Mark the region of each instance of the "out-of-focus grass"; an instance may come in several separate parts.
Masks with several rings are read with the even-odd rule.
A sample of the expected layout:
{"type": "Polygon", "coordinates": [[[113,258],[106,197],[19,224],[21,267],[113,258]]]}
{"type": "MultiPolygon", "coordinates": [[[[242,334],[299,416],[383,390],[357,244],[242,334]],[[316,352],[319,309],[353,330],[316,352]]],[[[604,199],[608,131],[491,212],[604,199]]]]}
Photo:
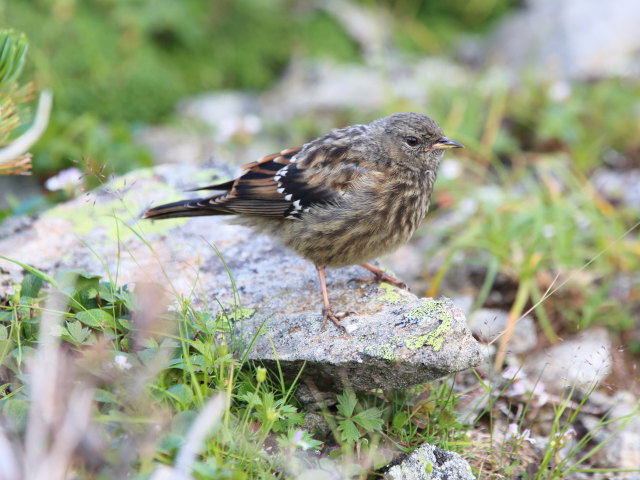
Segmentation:
{"type": "Polygon", "coordinates": [[[287,64],[294,50],[346,60],[357,61],[358,53],[354,43],[328,15],[318,10],[292,9],[293,2],[282,0],[267,2],[252,0],[205,2],[190,0],[175,2],[171,0],[115,1],[91,0],[81,2],[27,0],[2,3],[0,21],[26,34],[30,42],[30,72],[38,85],[52,88],[55,96],[55,108],[48,134],[35,150],[34,174],[47,175],[87,156],[106,166],[105,172],[123,172],[149,164],[149,153],[133,144],[131,133],[137,125],[162,121],[170,115],[178,101],[189,95],[213,89],[261,89],[276,80],[287,64]]]}
{"type": "Polygon", "coordinates": [[[640,165],[640,141],[633,131],[640,123],[639,105],[640,83],[606,80],[600,82],[568,84],[527,84],[513,90],[470,85],[464,96],[450,88],[432,93],[432,115],[442,120],[446,134],[468,146],[453,163],[456,174],[440,176],[436,190],[443,208],[431,215],[451,215],[446,231],[435,231],[426,224],[425,234],[436,237],[435,250],[426,254],[444,259],[431,283],[430,294],[436,293],[443,279],[455,264],[476,265],[485,270],[485,279],[476,299],[476,307],[484,305],[499,273],[507,277],[512,285],[511,300],[501,307],[511,310],[513,321],[533,304],[539,325],[550,341],[556,341],[559,335],[597,323],[621,331],[635,328],[635,317],[640,309],[640,292],[631,293],[627,298],[616,298],[615,284],[633,277],[640,268],[640,242],[637,229],[640,206],[612,204],[597,191],[588,178],[598,168],[632,168],[640,165]],[[551,297],[540,302],[546,291],[561,286],[551,297]],[[618,159],[615,165],[609,163],[610,158],[618,159]]]}

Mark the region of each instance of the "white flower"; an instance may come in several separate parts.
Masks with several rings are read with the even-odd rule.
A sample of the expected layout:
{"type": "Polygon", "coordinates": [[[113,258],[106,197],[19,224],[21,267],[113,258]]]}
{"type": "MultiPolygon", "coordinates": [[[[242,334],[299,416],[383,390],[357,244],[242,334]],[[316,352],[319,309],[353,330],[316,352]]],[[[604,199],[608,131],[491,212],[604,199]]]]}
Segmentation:
{"type": "Polygon", "coordinates": [[[567,99],[571,94],[571,87],[569,83],[562,81],[558,81],[553,84],[549,89],[548,94],[551,99],[557,102],[561,102],[567,99]]]}
{"type": "Polygon", "coordinates": [[[555,226],[550,224],[547,224],[543,226],[542,233],[545,238],[551,238],[555,236],[556,232],[555,226]]]}
{"type": "Polygon", "coordinates": [[[129,362],[128,358],[124,355],[116,355],[114,358],[114,363],[117,368],[121,370],[128,370],[132,368],[132,366],[129,362]]]}
{"type": "Polygon", "coordinates": [[[510,423],[508,426],[508,430],[505,437],[507,440],[512,439],[521,442],[526,441],[532,444],[536,443],[535,439],[532,438],[530,429],[526,429],[521,432],[519,432],[518,424],[514,423],[510,423]]]}
{"type": "Polygon", "coordinates": [[[56,175],[46,180],[45,187],[50,191],[55,191],[71,189],[82,182],[83,173],[77,168],[74,167],[62,170],[56,175]]]}

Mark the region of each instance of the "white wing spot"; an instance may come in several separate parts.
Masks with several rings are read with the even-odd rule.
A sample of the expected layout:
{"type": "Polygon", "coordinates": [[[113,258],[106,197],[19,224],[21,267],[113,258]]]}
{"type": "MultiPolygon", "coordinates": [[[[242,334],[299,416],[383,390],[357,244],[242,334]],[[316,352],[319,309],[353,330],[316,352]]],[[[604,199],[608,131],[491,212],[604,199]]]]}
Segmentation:
{"type": "Polygon", "coordinates": [[[281,194],[284,193],[285,188],[284,190],[284,188],[279,188],[278,187],[277,192],[281,194]]]}
{"type": "Polygon", "coordinates": [[[273,177],[274,179],[274,181],[279,182],[281,178],[281,176],[279,175],[277,175],[273,177]]]}
{"type": "Polygon", "coordinates": [[[277,171],[277,175],[282,177],[286,176],[287,172],[288,165],[282,168],[277,171]]]}
{"type": "Polygon", "coordinates": [[[300,200],[297,200],[293,202],[293,206],[297,209],[299,209],[301,207],[300,202],[300,200]]]}
{"type": "Polygon", "coordinates": [[[292,198],[292,194],[288,194],[284,196],[285,200],[290,201],[292,198]]]}

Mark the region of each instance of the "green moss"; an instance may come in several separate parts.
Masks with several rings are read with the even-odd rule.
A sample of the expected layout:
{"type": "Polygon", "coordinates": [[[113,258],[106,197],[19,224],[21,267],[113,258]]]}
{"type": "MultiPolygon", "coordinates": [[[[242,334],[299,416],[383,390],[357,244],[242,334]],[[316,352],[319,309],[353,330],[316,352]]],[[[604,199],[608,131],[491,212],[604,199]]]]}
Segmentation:
{"type": "Polygon", "coordinates": [[[406,347],[413,350],[429,345],[436,351],[440,350],[444,341],[444,333],[448,331],[451,327],[453,319],[450,314],[447,307],[447,302],[442,300],[423,300],[420,306],[406,314],[406,318],[422,320],[426,318],[433,318],[442,320],[440,325],[432,331],[426,334],[413,337],[405,340],[406,347]]]}
{"type": "Polygon", "coordinates": [[[378,286],[386,292],[377,298],[378,301],[381,301],[386,303],[395,304],[402,302],[403,300],[402,296],[398,293],[395,287],[387,283],[383,282],[378,286]]]}

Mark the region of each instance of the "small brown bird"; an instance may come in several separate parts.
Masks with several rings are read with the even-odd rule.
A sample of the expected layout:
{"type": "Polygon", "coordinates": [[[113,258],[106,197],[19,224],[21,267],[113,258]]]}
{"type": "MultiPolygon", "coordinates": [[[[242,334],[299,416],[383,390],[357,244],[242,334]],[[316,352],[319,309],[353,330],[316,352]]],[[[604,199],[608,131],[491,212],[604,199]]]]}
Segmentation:
{"type": "Polygon", "coordinates": [[[438,167],[445,149],[458,148],[462,145],[446,137],[437,123],[427,116],[415,113],[399,113],[382,118],[365,125],[355,125],[335,130],[298,148],[288,149],[244,165],[245,172],[234,180],[197,189],[225,191],[214,196],[165,204],[148,210],[143,217],[151,219],[214,215],[239,215],[242,222],[272,235],[298,254],[314,263],[318,272],[323,300],[323,319],[325,323],[329,320],[340,328],[339,319],[333,311],[328,297],[325,276],[325,268],[360,264],[374,274],[377,280],[404,287],[403,283],[367,262],[406,243],[427,213],[438,167]]]}

